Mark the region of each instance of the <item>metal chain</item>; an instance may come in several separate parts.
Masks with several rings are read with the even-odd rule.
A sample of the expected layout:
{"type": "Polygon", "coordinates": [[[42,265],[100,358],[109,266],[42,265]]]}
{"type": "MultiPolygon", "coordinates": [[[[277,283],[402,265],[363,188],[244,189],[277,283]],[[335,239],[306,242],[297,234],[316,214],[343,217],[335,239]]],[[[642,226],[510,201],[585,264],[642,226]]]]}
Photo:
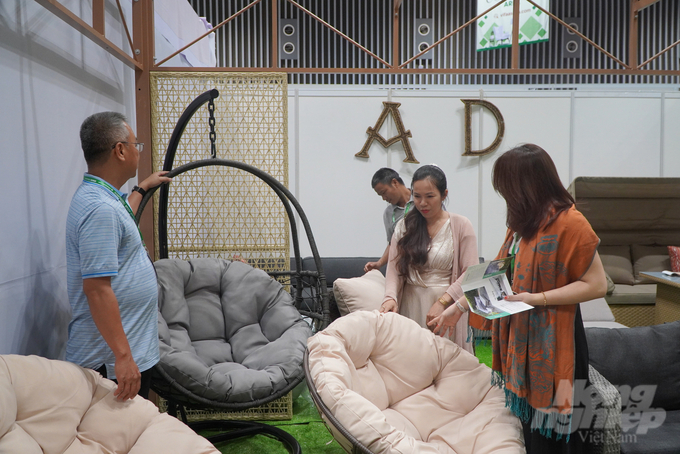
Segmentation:
{"type": "Polygon", "coordinates": [[[213,98],[210,98],[208,105],[210,131],[209,135],[211,146],[211,154],[212,158],[216,158],[216,143],[215,122],[215,118],[214,113],[215,107],[213,98]]]}

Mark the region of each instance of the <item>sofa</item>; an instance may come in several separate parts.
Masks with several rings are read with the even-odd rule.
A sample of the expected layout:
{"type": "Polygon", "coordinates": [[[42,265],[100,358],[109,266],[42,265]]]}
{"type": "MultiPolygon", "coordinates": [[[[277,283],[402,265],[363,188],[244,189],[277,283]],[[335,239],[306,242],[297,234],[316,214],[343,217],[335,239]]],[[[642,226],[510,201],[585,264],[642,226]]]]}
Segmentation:
{"type": "MultiPolygon", "coordinates": [[[[345,279],[359,277],[364,275],[364,267],[366,263],[379,261],[379,257],[322,257],[321,259],[330,300],[329,305],[332,321],[346,314],[343,307],[343,314],[338,307],[336,296],[333,290],[334,282],[339,278],[345,279]]],[[[302,261],[302,267],[303,271],[317,271],[314,259],[313,257],[305,257],[302,261]]],[[[380,271],[384,277],[386,267],[383,267],[380,271]]],[[[295,266],[293,261],[291,261],[291,269],[295,266]]]]}
{"type": "Polygon", "coordinates": [[[618,321],[628,326],[654,325],[654,308],[656,296],[656,285],[639,273],[650,271],[671,270],[668,246],[680,246],[680,178],[627,178],[605,177],[577,177],[568,188],[575,200],[577,207],[588,220],[601,241],[598,250],[610,283],[606,299],[618,321]]]}
{"type": "Polygon", "coordinates": [[[676,454],[680,452],[680,321],[664,324],[620,329],[586,328],[590,365],[617,388],[621,396],[620,453],[625,454],[676,454]]]}
{"type": "MultiPolygon", "coordinates": [[[[374,270],[368,273],[364,273],[363,269],[366,262],[377,261],[378,257],[321,257],[330,298],[331,321],[335,320],[342,315],[346,315],[357,310],[378,310],[384,294],[384,281],[385,267],[379,270],[374,270]]],[[[604,298],[599,298],[588,302],[581,303],[582,318],[585,327],[596,327],[618,328],[626,326],[618,323],[604,298]]],[[[313,258],[307,257],[303,259],[303,270],[316,270],[313,258]]]]}
{"type": "Polygon", "coordinates": [[[100,453],[135,454],[160,453],[193,454],[219,454],[218,450],[205,439],[199,436],[177,419],[159,412],[155,405],[139,396],[121,403],[112,395],[117,385],[112,381],[105,379],[97,372],[63,361],[51,360],[36,356],[0,355],[0,453],[43,454],[96,454],[100,453]]]}

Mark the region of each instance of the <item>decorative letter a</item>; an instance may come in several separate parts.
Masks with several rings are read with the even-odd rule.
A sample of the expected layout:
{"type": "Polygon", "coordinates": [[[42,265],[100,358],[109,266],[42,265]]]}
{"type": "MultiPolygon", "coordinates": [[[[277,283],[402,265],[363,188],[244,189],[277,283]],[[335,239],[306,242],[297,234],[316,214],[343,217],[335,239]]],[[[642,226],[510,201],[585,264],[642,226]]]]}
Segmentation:
{"type": "Polygon", "coordinates": [[[404,126],[402,122],[398,108],[402,104],[390,102],[383,102],[384,108],[374,127],[368,127],[367,132],[369,136],[363,147],[359,153],[355,154],[356,157],[365,158],[369,157],[368,151],[373,141],[377,140],[383,147],[387,148],[397,142],[401,141],[406,155],[406,157],[402,162],[413,163],[420,163],[415,158],[410,146],[409,137],[412,137],[410,130],[405,130],[404,126]],[[378,133],[389,113],[391,113],[399,134],[387,140],[378,133]]]}

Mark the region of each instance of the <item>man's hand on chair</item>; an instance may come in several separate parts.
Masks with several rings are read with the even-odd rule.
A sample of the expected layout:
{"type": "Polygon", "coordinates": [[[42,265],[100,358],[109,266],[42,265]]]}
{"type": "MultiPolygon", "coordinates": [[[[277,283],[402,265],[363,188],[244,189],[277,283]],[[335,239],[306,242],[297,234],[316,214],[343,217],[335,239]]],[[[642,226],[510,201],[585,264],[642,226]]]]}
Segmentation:
{"type": "Polygon", "coordinates": [[[131,355],[121,358],[117,358],[115,364],[115,372],[118,385],[117,389],[114,391],[114,395],[118,400],[123,401],[134,398],[140,390],[141,384],[141,374],[131,355]]]}

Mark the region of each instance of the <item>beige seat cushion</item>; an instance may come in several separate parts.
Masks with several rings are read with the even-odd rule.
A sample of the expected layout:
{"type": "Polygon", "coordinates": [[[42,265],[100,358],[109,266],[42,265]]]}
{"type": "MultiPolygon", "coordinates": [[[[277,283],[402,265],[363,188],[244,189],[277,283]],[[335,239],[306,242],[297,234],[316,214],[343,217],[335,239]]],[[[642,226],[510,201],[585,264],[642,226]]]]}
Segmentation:
{"type": "Polygon", "coordinates": [[[125,402],[119,402],[114,397],[115,383],[102,377],[97,372],[63,361],[50,360],[35,356],[3,355],[0,360],[0,453],[45,454],[78,454],[111,452],[136,454],[162,452],[173,452],[185,454],[220,454],[206,439],[197,435],[182,423],[166,414],[160,414],[153,404],[139,396],[125,402]]]}
{"type": "Polygon", "coordinates": [[[372,270],[362,276],[354,278],[339,278],[334,281],[333,290],[339,311],[342,316],[360,310],[378,310],[383,300],[385,289],[385,278],[379,270],[372,270]]]}
{"type": "Polygon", "coordinates": [[[360,311],[341,318],[308,341],[310,377],[324,403],[349,433],[375,453],[471,453],[518,453],[525,452],[519,420],[506,408],[504,394],[499,388],[491,386],[491,370],[451,341],[434,335],[411,320],[398,314],[360,311]]]}

